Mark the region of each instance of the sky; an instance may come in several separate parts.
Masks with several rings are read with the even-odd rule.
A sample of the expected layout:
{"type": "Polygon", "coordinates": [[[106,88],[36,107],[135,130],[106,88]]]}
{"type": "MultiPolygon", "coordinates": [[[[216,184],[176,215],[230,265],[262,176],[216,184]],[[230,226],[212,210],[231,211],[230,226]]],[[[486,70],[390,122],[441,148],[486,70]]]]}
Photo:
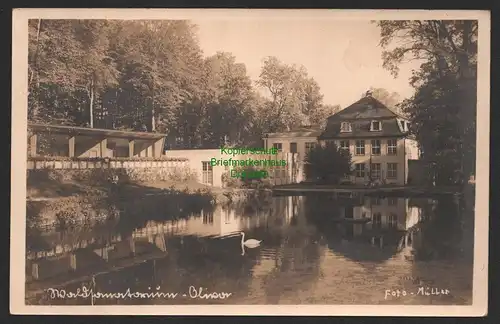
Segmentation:
{"type": "Polygon", "coordinates": [[[288,64],[299,64],[304,66],[308,72],[318,83],[324,96],[324,104],[340,104],[343,108],[356,101],[371,87],[382,88],[399,93],[404,98],[413,95],[413,90],[408,83],[412,69],[418,68],[418,62],[412,62],[401,65],[400,75],[396,80],[388,71],[382,68],[381,49],[378,45],[380,38],[378,27],[367,20],[358,21],[348,20],[314,20],[310,19],[292,20],[281,19],[209,20],[192,20],[198,27],[199,44],[207,57],[219,51],[231,52],[236,58],[237,62],[246,64],[248,76],[257,81],[262,65],[262,60],[268,56],[275,56],[281,61],[288,64]]]}

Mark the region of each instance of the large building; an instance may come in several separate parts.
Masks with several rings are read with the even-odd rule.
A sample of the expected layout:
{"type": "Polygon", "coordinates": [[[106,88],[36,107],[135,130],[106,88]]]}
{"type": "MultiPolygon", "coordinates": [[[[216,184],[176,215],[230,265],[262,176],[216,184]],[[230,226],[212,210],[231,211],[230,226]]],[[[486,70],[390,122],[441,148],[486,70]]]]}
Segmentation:
{"type": "Polygon", "coordinates": [[[28,125],[29,136],[28,145],[28,156],[33,157],[54,156],[76,158],[103,158],[107,157],[112,158],[123,157],[159,158],[163,156],[164,150],[165,134],[126,131],[68,126],[59,125],[33,124],[28,125]]]}
{"type": "Polygon", "coordinates": [[[334,141],[337,146],[351,153],[353,166],[353,174],[349,175],[346,180],[353,183],[360,184],[374,183],[403,185],[409,183],[408,160],[418,159],[420,154],[416,140],[409,134],[409,121],[403,116],[391,110],[376,99],[372,97],[371,92],[367,92],[366,96],[349,106],[328,118],[326,128],[318,138],[320,143],[334,141]]]}
{"type": "Polygon", "coordinates": [[[267,149],[272,148],[276,148],[280,151],[290,153],[297,153],[299,160],[303,159],[308,151],[314,147],[318,142],[317,138],[323,131],[318,127],[299,127],[301,128],[293,129],[289,132],[273,133],[267,133],[263,139],[266,150],[267,149]]]}
{"type": "Polygon", "coordinates": [[[409,133],[409,122],[407,118],[393,111],[376,99],[372,97],[371,92],[367,92],[366,96],[344,109],[329,117],[324,130],[314,127],[303,127],[287,132],[265,134],[263,140],[266,148],[276,147],[283,152],[292,153],[296,155],[298,174],[295,178],[298,183],[304,179],[303,170],[304,158],[309,150],[316,145],[332,141],[339,147],[349,151],[352,157],[353,171],[342,181],[357,184],[392,184],[403,185],[407,184],[412,180],[416,182],[411,176],[415,177],[416,172],[409,173],[409,161],[414,161],[419,159],[420,154],[416,140],[409,133]]]}
{"type": "Polygon", "coordinates": [[[300,127],[286,132],[266,133],[263,139],[265,148],[267,149],[271,148],[275,148],[284,153],[291,153],[293,156],[293,163],[291,167],[292,171],[292,182],[300,182],[305,180],[303,169],[303,165],[304,159],[307,153],[318,144],[318,136],[321,135],[322,131],[319,127],[313,126],[309,127],[300,127]]]}

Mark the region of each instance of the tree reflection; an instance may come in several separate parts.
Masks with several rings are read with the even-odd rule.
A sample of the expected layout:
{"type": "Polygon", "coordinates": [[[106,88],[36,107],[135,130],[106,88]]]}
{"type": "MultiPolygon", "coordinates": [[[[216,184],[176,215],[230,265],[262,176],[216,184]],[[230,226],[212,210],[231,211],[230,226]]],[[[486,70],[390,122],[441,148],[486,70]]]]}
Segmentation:
{"type": "Polygon", "coordinates": [[[414,246],[416,253],[415,257],[420,260],[437,259],[443,259],[454,258],[460,253],[460,249],[469,244],[473,244],[473,242],[464,242],[464,233],[462,227],[464,214],[463,214],[458,200],[451,196],[439,198],[433,208],[426,208],[426,219],[419,224],[420,236],[417,244],[414,246]]]}
{"type": "Polygon", "coordinates": [[[314,228],[308,223],[304,213],[302,197],[282,197],[276,200],[284,203],[279,210],[280,217],[283,217],[288,221],[279,223],[275,222],[270,222],[267,228],[268,236],[273,236],[269,241],[265,241],[266,247],[272,250],[273,266],[267,273],[253,280],[260,280],[260,286],[264,289],[266,297],[266,303],[274,304],[279,303],[281,299],[287,295],[297,297],[296,292],[308,289],[314,284],[319,277],[320,261],[320,248],[317,243],[316,232],[314,228]]]}

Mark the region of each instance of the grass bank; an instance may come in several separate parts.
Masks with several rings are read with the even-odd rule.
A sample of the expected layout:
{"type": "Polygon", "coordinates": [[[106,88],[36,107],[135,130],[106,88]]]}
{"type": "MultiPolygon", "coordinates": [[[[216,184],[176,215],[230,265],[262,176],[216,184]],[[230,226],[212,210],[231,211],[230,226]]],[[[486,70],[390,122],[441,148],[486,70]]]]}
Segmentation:
{"type": "Polygon", "coordinates": [[[27,183],[27,227],[45,227],[61,223],[85,223],[108,219],[119,215],[132,218],[136,214],[148,215],[157,214],[159,210],[174,217],[182,217],[199,209],[206,208],[210,205],[240,202],[255,204],[271,195],[271,190],[264,190],[229,188],[215,188],[200,183],[188,177],[168,180],[149,181],[133,180],[121,174],[117,183],[112,182],[114,174],[105,169],[96,169],[89,172],[81,173],[68,173],[63,170],[48,171],[42,170],[28,174],[27,183]]]}

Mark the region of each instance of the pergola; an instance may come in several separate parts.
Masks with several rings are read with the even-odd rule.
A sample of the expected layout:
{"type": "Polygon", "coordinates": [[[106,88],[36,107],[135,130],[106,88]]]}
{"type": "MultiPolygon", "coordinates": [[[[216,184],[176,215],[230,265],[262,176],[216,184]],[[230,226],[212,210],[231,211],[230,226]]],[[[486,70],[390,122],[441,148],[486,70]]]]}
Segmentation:
{"type": "Polygon", "coordinates": [[[52,155],[74,157],[153,157],[157,158],[162,156],[164,152],[165,134],[114,130],[90,128],[56,125],[36,124],[29,124],[28,127],[29,132],[29,156],[46,155],[52,155]],[[50,139],[50,143],[45,152],[40,152],[39,147],[40,136],[50,139]]]}

